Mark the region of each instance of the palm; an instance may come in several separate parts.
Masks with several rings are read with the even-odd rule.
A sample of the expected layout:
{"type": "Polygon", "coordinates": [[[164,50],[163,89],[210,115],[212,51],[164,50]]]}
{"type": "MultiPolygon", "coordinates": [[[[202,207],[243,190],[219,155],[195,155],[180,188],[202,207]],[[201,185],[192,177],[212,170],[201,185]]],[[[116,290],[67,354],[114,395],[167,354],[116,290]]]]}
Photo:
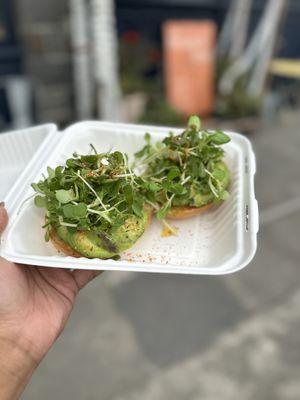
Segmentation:
{"type": "Polygon", "coordinates": [[[12,339],[23,343],[25,347],[31,351],[33,356],[38,360],[43,357],[64,327],[72,309],[76,296],[81,288],[97,275],[99,271],[78,270],[74,272],[56,268],[45,268],[21,265],[12,263],[0,258],[0,307],[1,329],[5,329],[12,339]]]}

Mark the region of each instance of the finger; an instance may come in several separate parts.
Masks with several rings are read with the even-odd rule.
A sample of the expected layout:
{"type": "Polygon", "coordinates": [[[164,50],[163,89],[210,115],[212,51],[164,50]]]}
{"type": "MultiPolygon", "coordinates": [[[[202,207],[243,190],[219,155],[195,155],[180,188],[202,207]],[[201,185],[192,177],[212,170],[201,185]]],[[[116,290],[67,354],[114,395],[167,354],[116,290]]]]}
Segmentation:
{"type": "Polygon", "coordinates": [[[102,273],[104,271],[92,270],[76,270],[72,272],[73,276],[76,281],[77,285],[80,291],[84,286],[85,286],[91,281],[102,273]]]}
{"type": "Polygon", "coordinates": [[[0,234],[3,233],[7,225],[8,221],[8,215],[6,210],[4,206],[5,206],[3,202],[1,202],[0,205],[0,234]]]}

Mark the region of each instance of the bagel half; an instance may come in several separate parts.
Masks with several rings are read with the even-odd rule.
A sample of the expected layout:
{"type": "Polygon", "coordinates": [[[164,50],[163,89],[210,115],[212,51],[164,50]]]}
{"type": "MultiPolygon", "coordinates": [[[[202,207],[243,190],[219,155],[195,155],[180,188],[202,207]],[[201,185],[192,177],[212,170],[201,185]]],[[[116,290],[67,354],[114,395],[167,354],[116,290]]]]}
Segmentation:
{"type": "MultiPolygon", "coordinates": [[[[63,239],[62,240],[53,226],[50,230],[50,239],[54,246],[59,252],[71,257],[79,258],[83,257],[88,258],[96,258],[94,257],[90,257],[86,255],[82,254],[74,249],[66,242],[63,239]]],[[[151,222],[152,218],[152,211],[150,208],[146,208],[146,221],[144,231],[148,228],[151,222]]],[[[138,238],[132,243],[132,247],[135,244],[138,239],[138,238]]],[[[81,235],[85,234],[81,231],[81,235]]],[[[114,257],[113,253],[111,256],[114,257]]],[[[102,259],[109,258],[107,257],[106,257],[102,259]]]]}
{"type": "Polygon", "coordinates": [[[173,206],[169,212],[168,211],[167,218],[170,219],[177,219],[179,220],[197,216],[209,210],[213,205],[213,203],[209,203],[209,204],[199,207],[181,206],[173,206]]]}

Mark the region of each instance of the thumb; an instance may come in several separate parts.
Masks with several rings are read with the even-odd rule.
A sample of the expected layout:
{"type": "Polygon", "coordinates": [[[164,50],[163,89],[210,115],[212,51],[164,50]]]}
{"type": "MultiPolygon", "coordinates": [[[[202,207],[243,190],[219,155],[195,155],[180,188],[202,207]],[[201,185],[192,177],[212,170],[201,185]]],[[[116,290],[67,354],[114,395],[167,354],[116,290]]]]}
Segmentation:
{"type": "Polygon", "coordinates": [[[2,202],[0,202],[0,233],[1,235],[4,231],[7,225],[8,221],[8,216],[7,212],[5,208],[5,204],[2,202]]]}

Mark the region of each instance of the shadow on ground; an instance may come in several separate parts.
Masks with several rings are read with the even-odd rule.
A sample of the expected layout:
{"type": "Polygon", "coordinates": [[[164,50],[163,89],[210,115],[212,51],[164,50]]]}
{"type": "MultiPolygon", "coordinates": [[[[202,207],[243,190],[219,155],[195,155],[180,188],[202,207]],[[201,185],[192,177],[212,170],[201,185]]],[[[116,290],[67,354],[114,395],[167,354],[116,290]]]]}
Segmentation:
{"type": "Polygon", "coordinates": [[[239,301],[217,277],[196,279],[192,276],[181,276],[146,274],[140,274],[133,279],[116,288],[113,293],[119,313],[127,318],[135,331],[139,345],[151,362],[159,366],[165,366],[179,362],[203,350],[211,344],[219,334],[231,328],[248,314],[239,301]]]}

